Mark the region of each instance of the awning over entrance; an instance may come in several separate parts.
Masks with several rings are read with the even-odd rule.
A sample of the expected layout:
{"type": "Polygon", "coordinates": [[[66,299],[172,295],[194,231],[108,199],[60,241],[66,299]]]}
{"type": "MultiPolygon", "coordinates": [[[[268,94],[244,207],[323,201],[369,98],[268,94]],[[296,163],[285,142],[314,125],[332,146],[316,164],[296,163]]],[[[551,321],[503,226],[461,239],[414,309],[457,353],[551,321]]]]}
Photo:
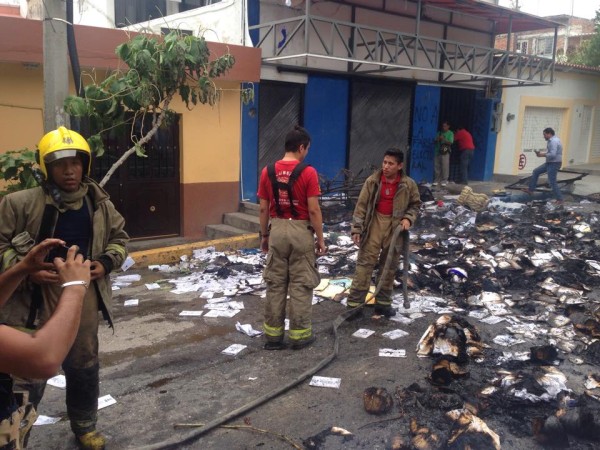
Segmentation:
{"type": "Polygon", "coordinates": [[[484,18],[489,21],[495,23],[495,34],[505,34],[511,32],[517,32],[537,30],[541,29],[554,28],[561,25],[537,16],[521,12],[511,9],[499,6],[486,2],[475,0],[422,0],[423,4],[461,13],[484,18]]]}
{"type": "Polygon", "coordinates": [[[249,27],[256,47],[261,47],[263,66],[274,66],[279,70],[299,71],[303,70],[381,76],[409,79],[427,83],[452,84],[483,89],[500,80],[508,81],[504,85],[552,84],[554,72],[554,59],[509,51],[509,46],[505,49],[494,49],[495,36],[508,33],[508,43],[513,32],[552,28],[556,31],[559,24],[531,15],[476,0],[335,0],[326,2],[304,1],[292,8],[261,6],[261,23],[249,27]]]}

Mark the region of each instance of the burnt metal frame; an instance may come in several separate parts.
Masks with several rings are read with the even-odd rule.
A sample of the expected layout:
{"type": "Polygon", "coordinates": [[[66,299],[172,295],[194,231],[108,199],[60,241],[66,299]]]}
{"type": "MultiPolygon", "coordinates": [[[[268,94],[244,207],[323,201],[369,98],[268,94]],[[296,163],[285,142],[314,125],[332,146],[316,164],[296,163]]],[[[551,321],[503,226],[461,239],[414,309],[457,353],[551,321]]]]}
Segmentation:
{"type": "MultiPolygon", "coordinates": [[[[284,67],[291,70],[295,68],[309,69],[309,58],[348,62],[347,73],[369,75],[411,70],[440,73],[439,81],[446,84],[459,83],[466,86],[470,83],[479,88],[488,80],[505,80],[504,87],[553,84],[554,78],[554,59],[503,50],[444,39],[419,36],[420,12],[417,13],[416,34],[401,33],[396,31],[363,25],[310,14],[310,1],[306,1],[304,15],[259,24],[248,29],[258,31],[261,37],[256,46],[263,49],[263,64],[284,67]],[[285,25],[290,29],[285,42],[278,47],[277,28],[285,25]],[[288,50],[293,44],[302,49],[297,52],[288,50]],[[292,60],[300,59],[305,62],[300,64],[292,60]]],[[[509,30],[507,42],[507,49],[512,35],[509,30]]],[[[422,8],[419,0],[418,11],[422,8]]],[[[555,28],[555,43],[557,32],[555,28]]]]}

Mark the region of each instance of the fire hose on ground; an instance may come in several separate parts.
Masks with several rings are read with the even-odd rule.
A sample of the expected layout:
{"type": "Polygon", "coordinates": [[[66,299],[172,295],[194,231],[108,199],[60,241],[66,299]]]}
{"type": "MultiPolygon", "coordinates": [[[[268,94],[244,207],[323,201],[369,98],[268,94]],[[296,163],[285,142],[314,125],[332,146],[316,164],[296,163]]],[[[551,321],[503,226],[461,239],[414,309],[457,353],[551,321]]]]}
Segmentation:
{"type": "MultiPolygon", "coordinates": [[[[212,421],[182,437],[174,438],[157,443],[135,448],[139,450],[166,450],[179,448],[183,445],[190,444],[208,432],[222,425],[275,398],[301,383],[328,365],[339,353],[339,341],[338,328],[345,321],[359,312],[364,307],[364,303],[362,306],[346,311],[338,316],[333,322],[334,344],[332,352],[317,364],[286,384],[258,398],[251,402],[212,421]]],[[[409,231],[402,229],[402,225],[398,225],[393,233],[389,249],[396,249],[395,245],[399,235],[402,234],[403,276],[403,305],[405,309],[410,307],[407,284],[409,263],[409,231]]],[[[394,258],[392,250],[386,260],[383,271],[388,270],[394,258]]],[[[374,297],[381,288],[383,277],[381,275],[380,280],[375,290],[374,297]]]]}

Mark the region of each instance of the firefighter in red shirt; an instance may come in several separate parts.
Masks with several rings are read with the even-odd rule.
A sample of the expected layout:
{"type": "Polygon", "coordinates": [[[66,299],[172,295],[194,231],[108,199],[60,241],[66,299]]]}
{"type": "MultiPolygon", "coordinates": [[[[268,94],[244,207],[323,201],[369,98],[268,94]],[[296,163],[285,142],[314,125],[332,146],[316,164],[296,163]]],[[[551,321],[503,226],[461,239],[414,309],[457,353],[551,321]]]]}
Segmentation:
{"type": "Polygon", "coordinates": [[[319,204],[320,189],[316,170],[303,162],[310,148],[310,136],[304,128],[298,126],[286,135],[284,158],[264,168],[260,178],[258,194],[260,203],[261,251],[268,253],[263,276],[267,286],[264,325],[266,340],[264,348],[268,350],[279,350],[285,348],[284,337],[284,324],[287,309],[289,313],[290,324],[288,336],[292,349],[301,349],[314,342],[311,319],[313,290],[320,282],[316,264],[316,255],[323,255],[326,251],[323,233],[322,213],[319,204]]]}

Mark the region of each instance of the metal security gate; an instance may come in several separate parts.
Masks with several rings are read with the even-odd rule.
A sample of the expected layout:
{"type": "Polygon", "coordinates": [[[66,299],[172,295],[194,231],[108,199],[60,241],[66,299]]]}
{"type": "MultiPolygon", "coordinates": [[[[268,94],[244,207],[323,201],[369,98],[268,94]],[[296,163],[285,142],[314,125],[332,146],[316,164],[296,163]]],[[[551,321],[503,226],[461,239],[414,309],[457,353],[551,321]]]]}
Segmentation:
{"type": "MultiPolygon", "coordinates": [[[[175,117],[165,126],[161,127],[151,141],[145,146],[147,158],[132,155],[113,175],[105,187],[116,207],[126,220],[126,230],[132,238],[143,238],[176,236],[180,235],[180,220],[179,117],[175,117]]],[[[93,179],[100,180],[112,165],[131,145],[130,136],[126,132],[113,135],[105,140],[106,153],[101,158],[94,158],[92,173],[93,179]]],[[[145,126],[151,126],[150,120],[145,126]]]]}
{"type": "Polygon", "coordinates": [[[298,84],[261,81],[259,96],[259,114],[258,175],[260,180],[260,173],[265,166],[281,159],[284,155],[285,136],[295,125],[302,124],[303,86],[298,84]]]}
{"type": "Polygon", "coordinates": [[[413,84],[390,82],[382,80],[353,80],[351,88],[351,106],[349,160],[349,169],[354,174],[368,175],[374,167],[380,167],[385,151],[390,147],[397,147],[404,151],[408,148],[410,130],[413,90],[413,84]]]}

